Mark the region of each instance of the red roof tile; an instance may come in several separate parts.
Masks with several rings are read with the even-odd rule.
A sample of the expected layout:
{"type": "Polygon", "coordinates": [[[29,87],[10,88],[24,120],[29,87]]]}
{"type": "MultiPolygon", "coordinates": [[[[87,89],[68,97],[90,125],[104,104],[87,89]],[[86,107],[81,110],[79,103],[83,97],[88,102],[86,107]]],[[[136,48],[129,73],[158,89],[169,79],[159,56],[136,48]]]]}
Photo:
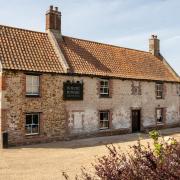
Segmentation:
{"type": "MultiPolygon", "coordinates": [[[[154,80],[170,81],[175,82],[180,82],[179,78],[164,61],[157,58],[148,52],[141,51],[125,48],[79,39],[63,36],[63,41],[59,42],[59,45],[70,67],[70,72],[73,73],[87,75],[93,75],[114,77],[123,78],[154,80]]],[[[63,70],[63,67],[48,37],[47,33],[36,32],[15,28],[3,26],[0,26],[0,57],[3,69],[23,70],[30,71],[46,72],[65,73],[63,70]]]]}
{"type": "Polygon", "coordinates": [[[105,76],[119,77],[126,78],[154,80],[175,81],[179,81],[179,77],[171,70],[165,62],[152,55],[151,53],[142,51],[125,48],[90,41],[73,38],[64,36],[63,39],[64,41],[59,43],[61,49],[67,61],[71,68],[72,72],[80,74],[87,74],[105,76]]]}
{"type": "Polygon", "coordinates": [[[31,31],[25,30],[9,27],[4,26],[0,26],[0,56],[3,68],[6,69],[25,70],[32,71],[49,72],[53,72],[62,73],[63,69],[61,64],[46,33],[35,32],[31,31]]]}

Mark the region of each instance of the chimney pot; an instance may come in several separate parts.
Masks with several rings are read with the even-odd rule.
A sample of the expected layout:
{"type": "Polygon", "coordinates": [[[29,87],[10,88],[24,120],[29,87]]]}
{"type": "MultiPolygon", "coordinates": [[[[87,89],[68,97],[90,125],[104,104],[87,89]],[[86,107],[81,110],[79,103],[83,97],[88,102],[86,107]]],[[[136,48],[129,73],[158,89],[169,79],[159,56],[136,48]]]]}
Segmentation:
{"type": "Polygon", "coordinates": [[[53,6],[50,6],[50,8],[48,12],[46,14],[46,30],[51,30],[55,31],[60,34],[61,34],[61,12],[58,11],[58,6],[57,8],[56,6],[54,11],[53,6]]]}
{"type": "Polygon", "coordinates": [[[152,40],[153,39],[157,39],[157,35],[151,35],[152,40]]]}
{"type": "Polygon", "coordinates": [[[149,40],[149,52],[153,54],[154,56],[159,57],[160,55],[160,41],[157,37],[157,35],[151,35],[151,38],[149,40]]]}
{"type": "Polygon", "coordinates": [[[53,6],[51,4],[50,9],[50,11],[53,10],[53,6]]]}

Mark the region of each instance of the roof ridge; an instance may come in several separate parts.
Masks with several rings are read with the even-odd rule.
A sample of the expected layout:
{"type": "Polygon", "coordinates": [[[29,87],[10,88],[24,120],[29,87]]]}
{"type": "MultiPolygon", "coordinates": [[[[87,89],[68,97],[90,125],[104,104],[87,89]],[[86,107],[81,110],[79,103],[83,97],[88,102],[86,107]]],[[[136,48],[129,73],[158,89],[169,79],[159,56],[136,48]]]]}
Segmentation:
{"type": "Polygon", "coordinates": [[[33,32],[31,33],[35,33],[48,34],[45,32],[38,31],[27,29],[25,29],[17,27],[5,25],[1,25],[0,23],[0,27],[3,27],[13,29],[24,31],[33,32]]]}
{"type": "Polygon", "coordinates": [[[72,37],[71,36],[67,36],[63,35],[63,37],[71,38],[74,39],[78,40],[85,41],[98,44],[109,46],[118,48],[122,48],[130,50],[132,50],[140,52],[148,53],[149,55],[149,53],[152,54],[150,52],[136,49],[124,47],[116,45],[104,43],[103,42],[99,42],[91,40],[84,39],[72,37]]]}
{"type": "MultiPolygon", "coordinates": [[[[124,47],[116,45],[106,43],[90,40],[84,39],[72,37],[70,36],[63,35],[63,37],[71,38],[73,39],[89,42],[98,44],[114,47],[119,48],[123,48],[128,50],[132,50],[140,52],[148,53],[150,52],[131,48],[124,47]]],[[[34,33],[38,33],[47,34],[46,32],[42,32],[33,30],[25,29],[17,27],[10,26],[6,25],[0,25],[0,27],[4,27],[8,28],[15,29],[23,31],[33,32],[34,33]]]]}

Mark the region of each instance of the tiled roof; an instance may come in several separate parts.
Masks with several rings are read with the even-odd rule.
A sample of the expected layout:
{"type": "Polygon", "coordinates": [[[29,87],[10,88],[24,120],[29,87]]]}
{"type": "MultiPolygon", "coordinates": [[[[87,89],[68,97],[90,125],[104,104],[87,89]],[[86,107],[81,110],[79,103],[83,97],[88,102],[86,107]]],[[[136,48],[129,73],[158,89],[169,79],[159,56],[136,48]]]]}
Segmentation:
{"type": "Polygon", "coordinates": [[[152,55],[151,53],[142,51],[125,48],[95,42],[73,38],[64,36],[63,39],[64,41],[59,43],[61,49],[67,61],[71,68],[71,71],[75,73],[82,74],[96,75],[117,77],[137,79],[157,80],[170,81],[179,81],[179,77],[171,69],[166,63],[166,62],[159,59],[152,55]]]}
{"type": "Polygon", "coordinates": [[[20,29],[9,27],[4,26],[0,26],[0,58],[2,63],[2,67],[5,69],[26,70],[30,71],[49,72],[63,72],[62,66],[54,50],[52,45],[49,40],[48,36],[46,33],[36,32],[20,29]]]}
{"type": "MultiPolygon", "coordinates": [[[[63,41],[59,42],[59,45],[65,57],[70,68],[70,72],[73,73],[87,75],[92,75],[116,77],[125,78],[140,79],[153,80],[174,81],[179,82],[179,78],[170,68],[165,62],[157,58],[148,52],[141,51],[109,45],[90,41],[84,40],[63,36],[63,41]]],[[[66,73],[63,71],[63,67],[48,37],[47,33],[36,32],[15,28],[3,26],[0,26],[0,58],[2,65],[3,69],[23,70],[32,71],[45,72],[66,73]]]]}

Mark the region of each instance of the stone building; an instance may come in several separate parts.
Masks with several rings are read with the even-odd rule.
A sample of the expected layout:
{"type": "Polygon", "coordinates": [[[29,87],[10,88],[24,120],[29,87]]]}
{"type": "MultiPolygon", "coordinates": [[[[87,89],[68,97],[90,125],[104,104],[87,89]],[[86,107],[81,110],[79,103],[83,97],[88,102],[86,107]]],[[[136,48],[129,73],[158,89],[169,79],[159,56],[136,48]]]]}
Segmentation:
{"type": "Polygon", "coordinates": [[[0,74],[1,90],[0,97],[1,101],[0,122],[0,133],[7,132],[9,144],[13,145],[34,143],[51,141],[74,137],[82,137],[90,135],[106,135],[126,133],[141,131],[152,128],[162,128],[180,126],[180,78],[169,65],[160,52],[160,43],[158,38],[154,34],[149,41],[149,52],[142,51],[95,42],[64,36],[61,33],[61,14],[58,9],[51,6],[46,15],[46,31],[45,33],[26,30],[12,27],[0,26],[0,51],[1,69],[0,74]]]}

